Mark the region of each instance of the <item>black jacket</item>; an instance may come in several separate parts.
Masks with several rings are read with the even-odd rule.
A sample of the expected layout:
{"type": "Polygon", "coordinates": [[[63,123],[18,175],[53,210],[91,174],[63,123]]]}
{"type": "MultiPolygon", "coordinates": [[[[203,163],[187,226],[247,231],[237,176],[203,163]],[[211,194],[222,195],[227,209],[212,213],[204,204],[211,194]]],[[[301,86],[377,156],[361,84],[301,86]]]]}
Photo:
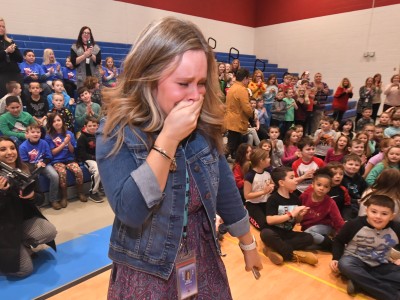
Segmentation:
{"type": "MultiPolygon", "coordinates": [[[[0,191],[0,269],[0,273],[13,273],[19,271],[20,249],[22,241],[22,222],[33,217],[45,218],[34,204],[34,200],[23,199],[19,198],[16,190],[8,190],[6,191],[0,191]]],[[[47,244],[55,250],[56,250],[56,246],[54,240],[47,244]]]]}

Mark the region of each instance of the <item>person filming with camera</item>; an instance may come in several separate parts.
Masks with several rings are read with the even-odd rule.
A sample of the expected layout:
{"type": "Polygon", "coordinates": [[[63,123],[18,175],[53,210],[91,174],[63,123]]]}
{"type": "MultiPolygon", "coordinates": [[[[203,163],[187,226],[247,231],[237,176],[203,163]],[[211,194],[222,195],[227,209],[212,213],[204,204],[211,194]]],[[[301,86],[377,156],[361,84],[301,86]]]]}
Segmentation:
{"type": "MultiPolygon", "coordinates": [[[[22,183],[13,179],[9,171],[0,166],[0,271],[0,275],[24,277],[27,276],[33,272],[33,266],[31,256],[34,248],[41,244],[47,244],[56,251],[56,246],[54,240],[57,233],[56,228],[45,218],[34,204],[35,194],[33,190],[21,190],[22,183]]],[[[21,162],[16,144],[8,137],[4,136],[0,136],[0,161],[12,169],[20,169],[16,172],[23,172],[29,174],[29,170],[27,166],[21,162]]]]}

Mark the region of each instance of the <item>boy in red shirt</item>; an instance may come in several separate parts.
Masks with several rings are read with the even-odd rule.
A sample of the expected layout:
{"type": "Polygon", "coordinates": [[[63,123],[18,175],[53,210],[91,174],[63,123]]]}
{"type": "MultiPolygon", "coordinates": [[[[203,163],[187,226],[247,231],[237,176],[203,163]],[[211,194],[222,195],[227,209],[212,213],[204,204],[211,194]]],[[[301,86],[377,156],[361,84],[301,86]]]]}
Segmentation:
{"type": "Polygon", "coordinates": [[[292,168],[294,172],[298,182],[297,187],[297,191],[298,195],[304,192],[312,182],[313,175],[316,170],[324,166],[324,161],[314,156],[315,150],[314,141],[308,137],[304,137],[297,145],[301,153],[301,157],[293,163],[292,168]]]}
{"type": "Polygon", "coordinates": [[[312,185],[312,188],[306,190],[300,197],[303,205],[309,208],[308,212],[304,216],[301,222],[302,230],[312,235],[314,242],[313,248],[331,251],[332,243],[330,236],[336,234],[341,229],[344,224],[344,221],[335,202],[328,194],[331,188],[333,173],[327,168],[323,168],[317,170],[314,174],[312,185]]]}

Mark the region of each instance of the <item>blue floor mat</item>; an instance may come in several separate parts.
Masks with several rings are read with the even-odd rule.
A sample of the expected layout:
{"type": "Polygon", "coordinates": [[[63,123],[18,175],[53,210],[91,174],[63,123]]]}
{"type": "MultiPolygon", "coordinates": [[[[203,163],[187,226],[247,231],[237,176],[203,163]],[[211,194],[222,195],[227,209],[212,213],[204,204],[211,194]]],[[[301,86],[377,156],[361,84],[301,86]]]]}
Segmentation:
{"type": "Polygon", "coordinates": [[[38,257],[33,260],[34,264],[34,272],[29,277],[21,279],[22,278],[0,276],[0,300],[18,300],[33,299],[65,285],[104,267],[111,264],[111,260],[107,256],[111,231],[111,225],[102,229],[98,230],[61,244],[57,246],[57,253],[50,248],[37,252],[38,257]]]}

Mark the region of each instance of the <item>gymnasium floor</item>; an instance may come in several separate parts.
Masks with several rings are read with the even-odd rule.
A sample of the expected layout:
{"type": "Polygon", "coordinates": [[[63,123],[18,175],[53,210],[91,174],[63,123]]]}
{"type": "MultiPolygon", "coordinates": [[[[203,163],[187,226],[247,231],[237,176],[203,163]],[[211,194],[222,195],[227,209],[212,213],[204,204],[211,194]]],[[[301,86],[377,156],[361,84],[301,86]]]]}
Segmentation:
{"type": "MultiPolygon", "coordinates": [[[[42,209],[43,214],[55,225],[58,231],[57,241],[58,253],[48,249],[43,249],[38,252],[38,258],[34,259],[35,269],[34,274],[25,279],[7,278],[0,275],[0,300],[46,299],[63,300],[83,299],[88,300],[106,299],[109,276],[109,269],[110,261],[107,257],[108,242],[113,218],[113,214],[107,202],[97,204],[92,202],[82,203],[78,201],[72,201],[67,208],[57,211],[50,208],[42,209]]],[[[234,300],[261,299],[292,299],[301,300],[318,298],[319,300],[332,299],[353,299],[346,292],[346,282],[331,273],[328,265],[331,258],[329,254],[321,252],[317,253],[320,263],[315,267],[297,263],[286,263],[282,266],[275,266],[261,253],[264,268],[261,272],[260,280],[255,280],[251,272],[245,272],[242,255],[235,239],[226,234],[222,246],[223,252],[227,254],[223,259],[226,266],[234,300]]],[[[354,299],[372,299],[362,294],[358,294],[354,299]]]]}

